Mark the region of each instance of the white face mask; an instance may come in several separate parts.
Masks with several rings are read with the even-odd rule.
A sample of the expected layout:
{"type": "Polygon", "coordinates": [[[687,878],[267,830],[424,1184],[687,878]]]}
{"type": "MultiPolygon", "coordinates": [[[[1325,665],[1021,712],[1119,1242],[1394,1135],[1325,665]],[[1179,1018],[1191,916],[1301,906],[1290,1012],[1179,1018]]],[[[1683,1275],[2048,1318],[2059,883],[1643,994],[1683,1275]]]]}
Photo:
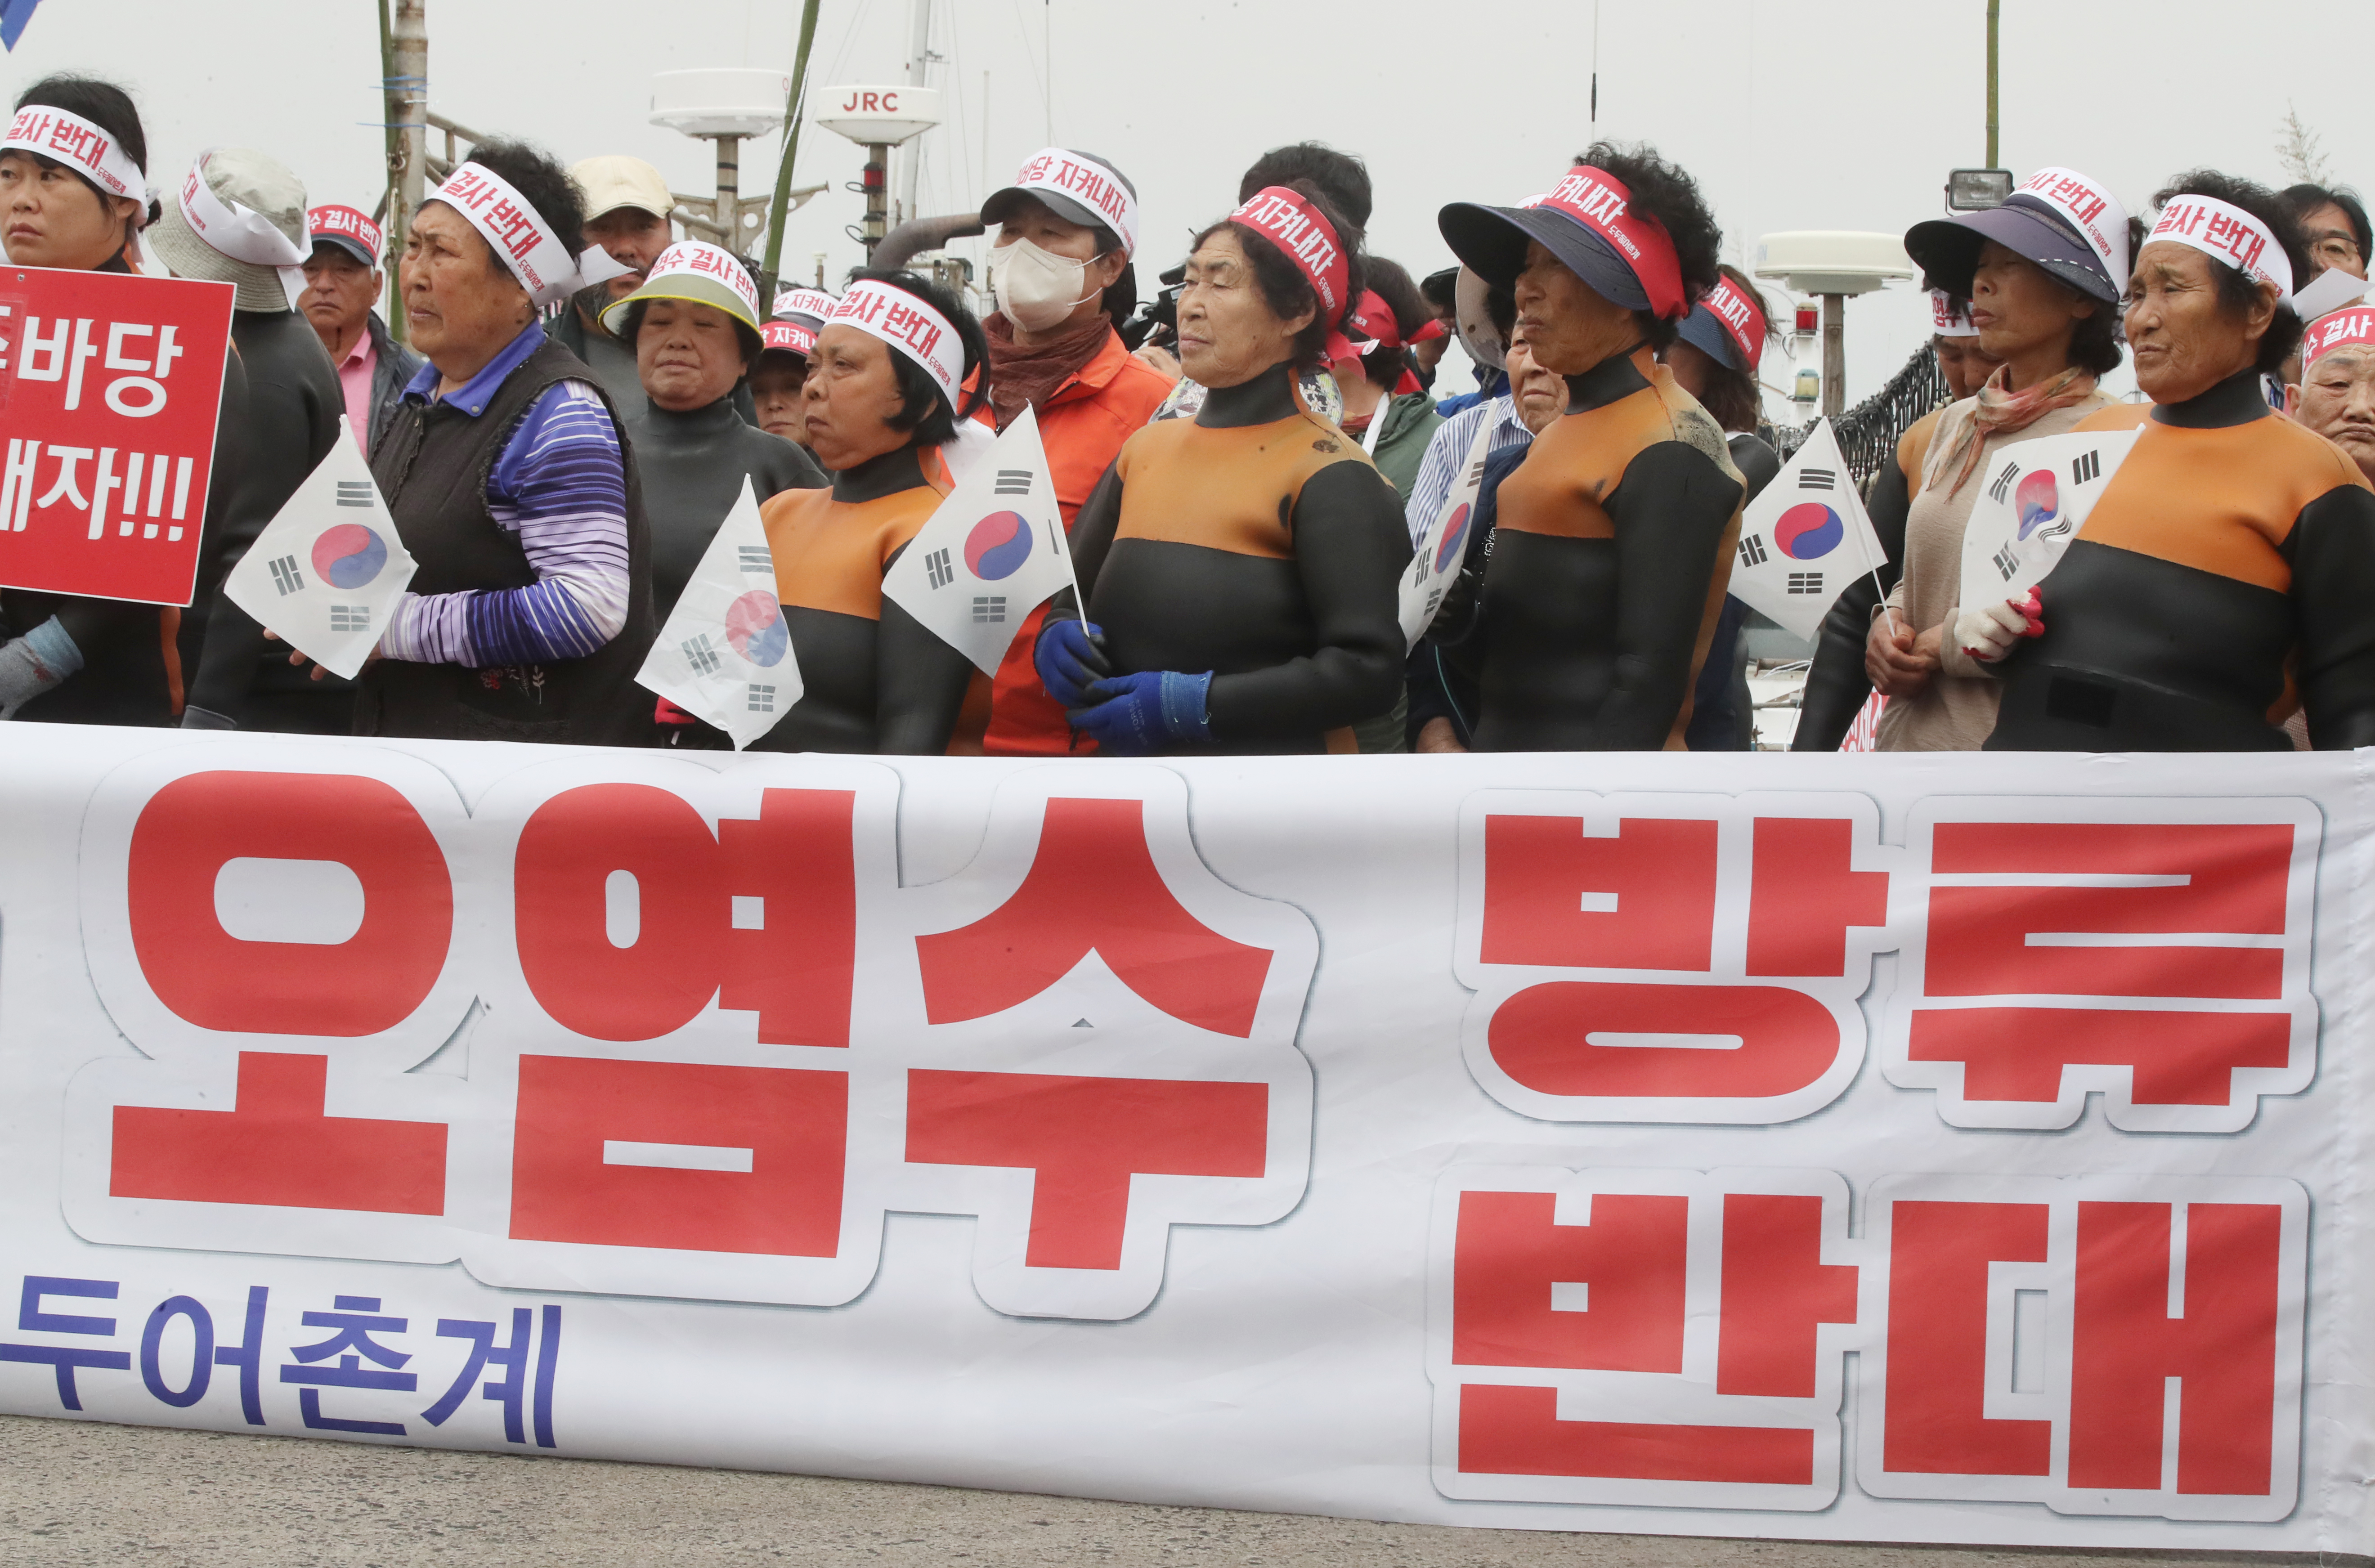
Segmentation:
{"type": "Polygon", "coordinates": [[[993,248],[989,264],[989,285],[998,309],[1010,323],[1027,331],[1045,331],[1061,324],[1084,297],[1083,279],[1086,263],[1049,253],[1025,238],[993,248]]]}

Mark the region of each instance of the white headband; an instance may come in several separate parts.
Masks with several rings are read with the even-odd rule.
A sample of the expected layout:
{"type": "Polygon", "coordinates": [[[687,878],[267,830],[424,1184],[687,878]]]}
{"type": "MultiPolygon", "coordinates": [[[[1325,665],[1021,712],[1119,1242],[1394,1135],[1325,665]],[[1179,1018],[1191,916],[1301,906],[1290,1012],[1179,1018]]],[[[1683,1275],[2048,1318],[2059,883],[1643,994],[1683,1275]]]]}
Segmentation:
{"type": "Polygon", "coordinates": [[[2170,199],[2152,230],[2146,242],[2168,240],[2190,246],[2239,271],[2255,281],[2275,285],[2280,304],[2292,302],[2293,277],[2289,260],[2273,234],[2248,212],[2212,197],[2186,194],[2170,199]]]}
{"type": "Polygon", "coordinates": [[[1967,307],[1956,307],[1944,290],[1933,289],[1929,291],[1932,308],[1933,336],[1953,338],[1975,338],[1979,331],[1972,322],[1967,307]]]}
{"type": "Polygon", "coordinates": [[[2081,172],[2059,166],[2038,170],[2015,194],[2038,200],[2073,226],[2097,254],[2115,289],[2125,289],[2131,270],[2128,216],[2122,205],[2109,192],[2081,172]]]}
{"type": "Polygon", "coordinates": [[[726,285],[746,304],[754,328],[761,324],[758,289],[739,262],[721,247],[700,241],[679,241],[669,245],[655,262],[646,276],[646,289],[668,276],[692,276],[726,285]]]}
{"type": "Polygon", "coordinates": [[[1010,188],[1025,191],[1048,190],[1097,212],[1119,238],[1125,257],[1134,256],[1139,232],[1138,203],[1117,171],[1095,160],[1060,147],[1046,147],[1025,162],[1010,188]]]}
{"type": "Polygon", "coordinates": [[[242,264],[276,268],[292,307],[304,287],[302,265],[309,254],[261,214],[239,203],[225,203],[212,189],[204,173],[214,149],[207,149],[194,164],[177,194],[181,215],[202,242],[220,254],[242,264]]]}
{"type": "Polygon", "coordinates": [[[453,206],[481,234],[540,309],[561,302],[581,289],[625,275],[632,269],[617,263],[600,246],[590,246],[575,257],[546,226],[532,206],[506,181],[476,162],[464,162],[430,195],[453,206]]]}
{"type": "Polygon", "coordinates": [[[836,302],[833,294],[818,289],[797,287],[782,289],[774,296],[771,314],[776,317],[801,315],[811,317],[821,322],[831,313],[836,302]]]}
{"type": "Polygon", "coordinates": [[[62,109],[30,103],[15,113],[0,149],[22,149],[68,164],[112,195],[147,202],[146,172],[122,148],[114,136],[92,123],[62,109]]]}
{"type": "Polygon", "coordinates": [[[853,283],[826,319],[827,324],[848,324],[881,340],[926,370],[946,397],[953,413],[963,374],[963,345],[951,322],[928,301],[904,290],[871,279],[853,283]]]}

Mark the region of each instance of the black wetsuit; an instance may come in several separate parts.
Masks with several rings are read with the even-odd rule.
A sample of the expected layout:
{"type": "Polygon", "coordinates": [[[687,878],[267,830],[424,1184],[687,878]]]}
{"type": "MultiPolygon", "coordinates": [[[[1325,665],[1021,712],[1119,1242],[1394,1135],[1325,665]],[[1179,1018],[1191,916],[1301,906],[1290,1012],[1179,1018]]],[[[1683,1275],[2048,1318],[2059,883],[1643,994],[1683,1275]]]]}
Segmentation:
{"type": "Polygon", "coordinates": [[[691,412],[669,411],[654,402],[624,422],[643,481],[645,506],[651,524],[655,616],[663,625],[748,478],[759,503],[787,489],[823,489],[830,481],[805,448],[745,423],[729,396],[691,412]]]}
{"type": "MultiPolygon", "coordinates": [[[[2000,717],[1986,750],[2185,751],[2289,749],[2280,722],[2298,694],[2314,747],[2335,750],[2375,743],[2375,494],[2341,449],[2267,407],[2255,371],[2244,371],[2187,402],[2157,407],[2040,591],[2044,634],[2007,657],[2000,717]]],[[[2114,409],[2082,421],[2077,431],[2125,427],[2114,409]]]]}
{"type": "Polygon", "coordinates": [[[232,331],[249,381],[249,458],[244,481],[234,496],[232,516],[202,574],[200,602],[207,606],[201,653],[188,693],[189,705],[209,718],[226,718],[243,729],[343,736],[353,729],[355,683],[289,663],[289,644],[266,640],[263,627],[219,591],[222,581],[339,440],[345,398],[337,372],[308,319],[295,312],[235,311],[232,331]]]}
{"type": "Polygon", "coordinates": [[[1521,466],[1502,485],[1493,554],[1468,625],[1443,628],[1451,656],[1478,676],[1483,709],[1474,741],[1478,750],[1680,749],[1690,714],[1693,687],[1719,618],[1745,489],[1719,427],[1643,347],[1568,379],[1569,410],[1537,437],[1521,466]]]}
{"type": "MultiPolygon", "coordinates": [[[[1114,673],[1214,671],[1207,702],[1211,741],[1173,749],[1244,754],[1351,750],[1350,725],[1389,712],[1400,693],[1405,645],[1399,625],[1398,579],[1412,559],[1406,521],[1394,491],[1355,444],[1299,404],[1290,367],[1281,363],[1240,386],[1212,389],[1194,420],[1163,420],[1133,434],[1080,513],[1071,536],[1078,574],[1114,673]]],[[[1078,613],[1064,597],[1050,619],[1078,613]]]]}
{"type": "Polygon", "coordinates": [[[1859,575],[1839,593],[1819,631],[1790,749],[1836,752],[1873,690],[1864,666],[1871,623],[1885,594],[1895,587],[1902,570],[1908,516],[1932,437],[1939,424],[1942,410],[1934,410],[1909,428],[1898,442],[1895,461],[1883,466],[1866,500],[1866,511],[1886,559],[1877,573],[1859,575]]]}
{"type": "MultiPolygon", "coordinates": [[[[1685,746],[1692,750],[1755,750],[1754,714],[1739,643],[1750,611],[1745,602],[1727,595],[1695,689],[1692,718],[1685,734],[1685,746]]],[[[1771,446],[1752,432],[1732,432],[1727,436],[1727,448],[1745,485],[1745,503],[1754,501],[1780,469],[1780,458],[1771,446]]]]}
{"type": "Polygon", "coordinates": [[[751,750],[938,755],[946,749],[975,668],[967,657],[922,626],[880,592],[884,573],[944,499],[945,491],[926,480],[916,446],[908,445],[834,474],[830,489],[795,489],[780,492],[762,508],[776,572],[777,590],[804,687],[802,698],[751,750]]]}

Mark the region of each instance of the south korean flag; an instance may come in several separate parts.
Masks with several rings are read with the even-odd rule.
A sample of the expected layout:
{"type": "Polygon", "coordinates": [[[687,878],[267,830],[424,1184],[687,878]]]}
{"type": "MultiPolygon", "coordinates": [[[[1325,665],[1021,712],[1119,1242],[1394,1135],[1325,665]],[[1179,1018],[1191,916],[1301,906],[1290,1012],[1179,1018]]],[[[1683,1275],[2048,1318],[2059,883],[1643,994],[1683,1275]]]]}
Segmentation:
{"type": "Polygon", "coordinates": [[[231,601],[292,647],[342,678],[356,676],[385,630],[386,619],[413,577],[417,564],[407,552],[372,477],[342,417],[340,438],[226,575],[225,589],[231,601]]]}
{"type": "Polygon", "coordinates": [[[746,475],[739,497],[717,530],[635,678],[640,684],[729,735],[738,751],[767,733],[803,694],[802,679],[777,592],[774,562],[751,483],[746,475]]]}
{"type": "Polygon", "coordinates": [[[1400,584],[1400,619],[1408,648],[1415,648],[1438,609],[1464,559],[1495,427],[1493,419],[1482,419],[1444,502],[1419,540],[1411,567],[1403,572],[1400,584]]]}
{"type": "Polygon", "coordinates": [[[2006,600],[2020,601],[2050,573],[2143,431],[2074,432],[2003,446],[1975,481],[1982,487],[1972,506],[1964,536],[1959,604],[1967,608],[2006,600]]]}
{"type": "Polygon", "coordinates": [[[1035,608],[1066,586],[1076,586],[1066,535],[1034,411],[1026,407],[1021,416],[962,472],[954,474],[954,488],[883,577],[883,595],[970,659],[985,675],[995,675],[1020,627],[1035,608]]]}
{"type": "Polygon", "coordinates": [[[1802,639],[1814,640],[1834,600],[1850,581],[1873,572],[1885,560],[1826,418],[1743,513],[1728,592],[1802,639]]]}

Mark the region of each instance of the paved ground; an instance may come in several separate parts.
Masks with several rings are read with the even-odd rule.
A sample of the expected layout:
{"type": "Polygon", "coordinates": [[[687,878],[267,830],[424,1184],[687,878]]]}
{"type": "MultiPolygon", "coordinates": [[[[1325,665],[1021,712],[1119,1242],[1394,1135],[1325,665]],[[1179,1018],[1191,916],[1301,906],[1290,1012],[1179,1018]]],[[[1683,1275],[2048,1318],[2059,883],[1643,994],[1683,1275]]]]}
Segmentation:
{"type": "Polygon", "coordinates": [[[418,1450],[0,1417],[0,1563],[344,1568],[625,1568],[794,1563],[1024,1568],[1079,1563],[1102,1568],[2062,1568],[2285,1562],[2239,1554],[2081,1554],[1709,1541],[1438,1528],[731,1472],[418,1450]]]}

